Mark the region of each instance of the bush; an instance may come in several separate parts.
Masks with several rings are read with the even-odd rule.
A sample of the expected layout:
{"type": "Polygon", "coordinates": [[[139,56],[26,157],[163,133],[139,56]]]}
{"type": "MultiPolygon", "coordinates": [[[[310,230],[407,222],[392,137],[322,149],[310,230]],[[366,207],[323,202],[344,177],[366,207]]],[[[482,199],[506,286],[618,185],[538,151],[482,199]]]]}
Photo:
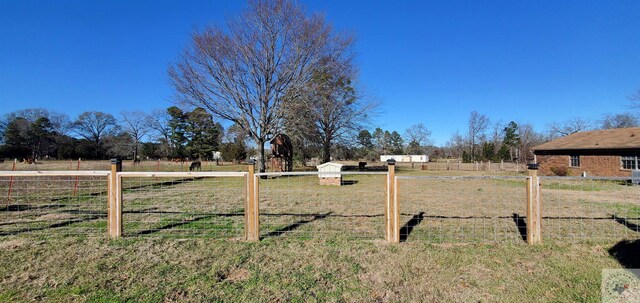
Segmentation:
{"type": "Polygon", "coordinates": [[[568,167],[564,166],[557,167],[555,166],[550,168],[553,173],[557,176],[567,176],[569,172],[569,171],[568,167]]]}

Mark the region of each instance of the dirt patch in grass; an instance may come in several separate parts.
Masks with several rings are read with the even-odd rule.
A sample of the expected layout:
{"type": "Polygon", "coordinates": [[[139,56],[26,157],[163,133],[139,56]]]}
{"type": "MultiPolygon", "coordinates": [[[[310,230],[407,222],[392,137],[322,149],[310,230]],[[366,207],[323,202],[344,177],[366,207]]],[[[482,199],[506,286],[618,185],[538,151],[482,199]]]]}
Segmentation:
{"type": "Polygon", "coordinates": [[[245,281],[245,280],[249,279],[250,275],[250,274],[249,270],[242,268],[241,269],[237,269],[233,270],[227,275],[226,274],[225,280],[227,280],[233,282],[245,281]]]}
{"type": "Polygon", "coordinates": [[[41,216],[39,216],[38,220],[45,220],[56,221],[70,219],[74,217],[73,215],[66,213],[49,213],[41,216]]]}
{"type": "Polygon", "coordinates": [[[30,242],[26,239],[10,239],[12,240],[8,240],[2,241],[0,243],[0,250],[14,250],[22,247],[26,245],[30,242]]]}

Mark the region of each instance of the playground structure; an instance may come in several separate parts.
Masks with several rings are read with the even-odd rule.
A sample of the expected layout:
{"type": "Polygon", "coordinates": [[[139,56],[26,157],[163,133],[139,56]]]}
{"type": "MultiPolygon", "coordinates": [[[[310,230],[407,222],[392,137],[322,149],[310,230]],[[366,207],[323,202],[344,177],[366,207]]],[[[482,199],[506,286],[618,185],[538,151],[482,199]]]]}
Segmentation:
{"type": "Polygon", "coordinates": [[[274,138],[270,141],[272,154],[270,161],[272,171],[277,172],[291,172],[293,169],[293,147],[290,138],[286,135],[281,133],[274,136],[274,138]]]}

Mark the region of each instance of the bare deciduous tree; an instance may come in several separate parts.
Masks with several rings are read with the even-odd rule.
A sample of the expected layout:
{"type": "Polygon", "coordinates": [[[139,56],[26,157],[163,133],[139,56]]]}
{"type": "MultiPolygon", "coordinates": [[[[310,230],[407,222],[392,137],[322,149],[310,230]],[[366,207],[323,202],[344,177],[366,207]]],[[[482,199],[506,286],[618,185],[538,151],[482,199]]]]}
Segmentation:
{"type": "Polygon", "coordinates": [[[102,112],[93,111],[91,112],[85,112],[79,115],[74,123],[74,127],[77,134],[93,144],[96,159],[100,159],[103,155],[104,145],[106,137],[115,135],[118,129],[116,119],[110,114],[102,112]]]}
{"type": "Polygon", "coordinates": [[[549,138],[554,139],[560,137],[566,136],[577,132],[589,130],[593,127],[593,123],[578,117],[569,120],[563,123],[559,123],[555,122],[548,125],[548,134],[549,138]]]}
{"type": "Polygon", "coordinates": [[[458,158],[462,157],[466,145],[464,137],[458,132],[456,130],[456,133],[454,133],[449,141],[447,141],[445,145],[448,151],[448,155],[447,156],[458,158]]]}
{"type": "Polygon", "coordinates": [[[489,124],[489,119],[484,115],[480,114],[476,111],[472,111],[469,118],[468,123],[468,138],[470,146],[472,160],[476,160],[476,145],[481,143],[482,139],[487,128],[489,124]]]}
{"type": "Polygon", "coordinates": [[[192,35],[191,46],[186,49],[178,63],[169,68],[169,74],[180,101],[192,106],[203,107],[217,117],[236,123],[254,140],[260,150],[260,171],[265,171],[265,155],[264,144],[282,128],[284,113],[283,104],[298,96],[311,77],[323,57],[341,53],[351,40],[335,34],[321,15],[307,16],[301,6],[294,2],[281,0],[253,0],[241,16],[227,20],[227,29],[214,26],[192,35]]]}
{"type": "Polygon", "coordinates": [[[133,143],[133,158],[134,160],[138,159],[138,152],[141,139],[150,131],[150,127],[149,122],[144,112],[138,111],[128,112],[130,111],[122,111],[121,114],[125,131],[132,137],[133,143]]]}
{"type": "Polygon", "coordinates": [[[411,126],[405,130],[405,136],[409,142],[416,142],[421,146],[425,146],[430,144],[431,131],[429,131],[423,123],[419,123],[411,126]]]}
{"type": "Polygon", "coordinates": [[[366,120],[370,111],[375,107],[374,103],[365,101],[357,95],[353,80],[356,75],[355,69],[351,57],[346,56],[342,58],[324,58],[321,62],[321,68],[314,71],[314,75],[300,96],[294,102],[290,102],[287,107],[287,131],[291,130],[305,138],[307,142],[320,142],[322,149],[322,162],[329,162],[331,158],[331,151],[334,143],[349,138],[353,138],[366,120]]]}
{"type": "Polygon", "coordinates": [[[629,101],[630,99],[631,103],[630,107],[632,108],[639,109],[640,111],[640,88],[638,91],[630,96],[629,97],[629,101]]]}
{"type": "Polygon", "coordinates": [[[164,145],[164,150],[163,154],[168,156],[170,153],[172,148],[170,139],[171,135],[171,129],[169,123],[171,117],[166,109],[156,109],[146,116],[146,120],[151,132],[156,138],[159,141],[164,145]]]}
{"type": "Polygon", "coordinates": [[[490,139],[491,141],[494,145],[496,149],[500,149],[502,142],[502,136],[505,125],[502,121],[497,121],[491,125],[490,134],[490,139]]]}
{"type": "Polygon", "coordinates": [[[531,150],[531,148],[544,142],[543,135],[535,131],[532,125],[526,123],[518,125],[519,151],[517,156],[521,159],[522,163],[530,161],[534,159],[534,156],[531,150]]]}
{"type": "Polygon", "coordinates": [[[605,114],[601,122],[601,129],[625,128],[630,127],[636,127],[640,125],[639,119],[635,117],[630,113],[623,113],[619,114],[614,115],[610,114],[605,114]]]}
{"type": "Polygon", "coordinates": [[[59,113],[51,111],[41,108],[32,108],[28,109],[20,110],[7,114],[5,117],[6,121],[10,121],[18,117],[21,117],[32,123],[34,123],[37,119],[42,118],[47,118],[50,122],[54,130],[59,134],[67,134],[73,126],[69,119],[67,115],[63,113],[59,113]]]}

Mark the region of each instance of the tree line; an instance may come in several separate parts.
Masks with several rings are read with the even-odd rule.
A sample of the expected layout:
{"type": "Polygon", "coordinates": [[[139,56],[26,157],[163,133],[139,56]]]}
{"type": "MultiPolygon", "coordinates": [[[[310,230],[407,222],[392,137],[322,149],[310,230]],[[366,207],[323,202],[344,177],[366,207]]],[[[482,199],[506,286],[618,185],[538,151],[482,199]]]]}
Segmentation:
{"type": "MultiPolygon", "coordinates": [[[[11,158],[41,160],[46,159],[107,159],[113,157],[128,159],[192,159],[215,160],[218,151],[225,161],[243,161],[250,157],[259,157],[258,147],[251,145],[250,136],[236,123],[225,129],[207,110],[197,107],[189,111],[172,105],[166,109],[158,109],[147,113],[139,111],[123,111],[116,117],[108,113],[93,111],[85,112],[72,119],[65,114],[42,109],[26,109],[5,114],[0,120],[0,158],[11,158]]],[[[434,159],[442,158],[459,159],[464,162],[483,161],[528,161],[532,159],[531,148],[547,141],[581,131],[640,126],[638,118],[631,113],[613,114],[604,114],[600,120],[591,121],[579,118],[549,124],[544,131],[537,131],[531,124],[512,121],[505,123],[499,121],[494,123],[485,115],[472,111],[469,116],[466,133],[455,132],[445,144],[438,146],[431,144],[431,131],[422,123],[412,125],[401,134],[394,130],[385,130],[379,127],[369,130],[365,124],[354,124],[333,137],[333,142],[322,141],[321,124],[308,124],[300,118],[283,130],[289,132],[295,146],[295,158],[300,165],[313,158],[325,162],[336,159],[345,160],[374,160],[385,154],[425,154],[434,159]]]]}
{"type": "MultiPolygon", "coordinates": [[[[555,122],[548,124],[544,130],[540,131],[534,129],[533,125],[526,123],[519,123],[512,121],[505,123],[498,121],[492,124],[488,117],[473,110],[469,116],[466,133],[461,134],[456,131],[442,149],[435,153],[450,158],[460,158],[463,162],[484,161],[514,161],[527,162],[533,160],[534,156],[531,150],[534,146],[578,132],[605,129],[636,127],[640,126],[640,117],[631,112],[626,112],[615,114],[603,114],[601,119],[591,120],[577,117],[561,122],[555,122]]],[[[633,98],[629,108],[640,109],[640,105],[633,98]]]]}
{"type": "Polygon", "coordinates": [[[37,160],[48,159],[71,159],[75,158],[92,159],[104,159],[112,157],[121,157],[126,159],[155,158],[194,158],[210,159],[214,157],[213,151],[218,151],[222,144],[223,129],[221,124],[214,121],[211,115],[201,108],[196,108],[191,111],[185,111],[173,106],[165,110],[158,110],[148,114],[139,111],[133,112],[122,112],[118,118],[109,113],[94,111],[83,112],[72,120],[65,114],[54,112],[44,109],[26,109],[6,114],[0,121],[0,157],[37,160]]]}

